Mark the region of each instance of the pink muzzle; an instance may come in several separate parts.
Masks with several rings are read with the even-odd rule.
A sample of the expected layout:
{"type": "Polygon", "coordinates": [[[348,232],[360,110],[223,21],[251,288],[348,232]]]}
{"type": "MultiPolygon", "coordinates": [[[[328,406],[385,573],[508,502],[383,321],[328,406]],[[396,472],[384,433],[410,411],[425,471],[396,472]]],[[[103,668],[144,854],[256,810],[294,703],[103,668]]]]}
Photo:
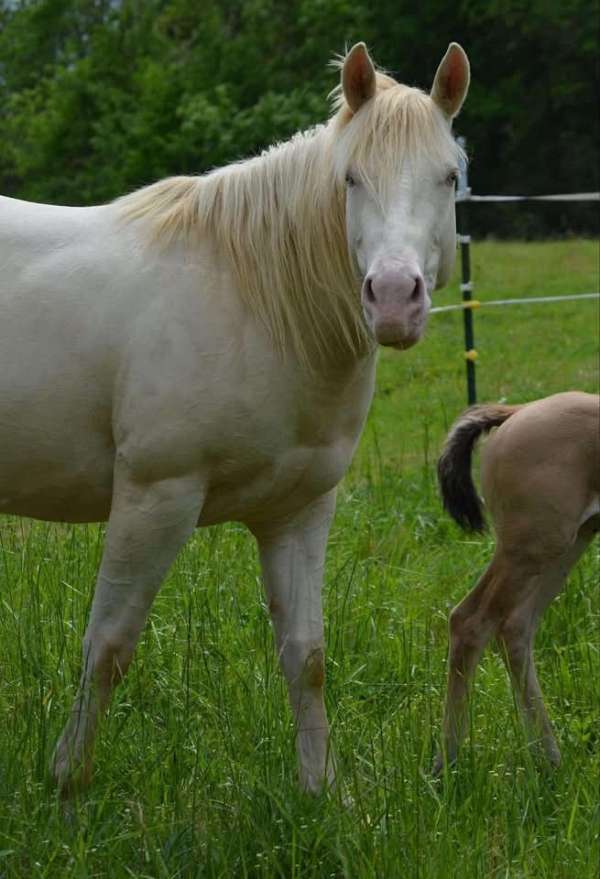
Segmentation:
{"type": "Polygon", "coordinates": [[[369,273],[363,282],[362,291],[362,304],[367,321],[376,340],[380,345],[408,348],[418,341],[424,329],[429,305],[429,299],[422,274],[416,266],[398,263],[369,273]]]}

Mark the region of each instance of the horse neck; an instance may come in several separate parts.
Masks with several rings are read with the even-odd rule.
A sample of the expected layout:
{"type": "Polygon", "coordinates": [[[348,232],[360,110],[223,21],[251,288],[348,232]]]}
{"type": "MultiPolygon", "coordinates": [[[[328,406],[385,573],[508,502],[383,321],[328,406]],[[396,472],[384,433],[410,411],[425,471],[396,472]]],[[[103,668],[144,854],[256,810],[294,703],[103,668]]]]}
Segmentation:
{"type": "Polygon", "coordinates": [[[346,238],[344,189],[336,179],[331,146],[331,129],[325,126],[271,149],[258,158],[232,166],[205,178],[206,198],[199,198],[200,223],[214,235],[235,271],[241,296],[265,327],[276,349],[287,358],[291,354],[309,371],[320,371],[345,363],[349,365],[369,353],[372,347],[360,305],[359,282],[349,257],[346,238]]]}

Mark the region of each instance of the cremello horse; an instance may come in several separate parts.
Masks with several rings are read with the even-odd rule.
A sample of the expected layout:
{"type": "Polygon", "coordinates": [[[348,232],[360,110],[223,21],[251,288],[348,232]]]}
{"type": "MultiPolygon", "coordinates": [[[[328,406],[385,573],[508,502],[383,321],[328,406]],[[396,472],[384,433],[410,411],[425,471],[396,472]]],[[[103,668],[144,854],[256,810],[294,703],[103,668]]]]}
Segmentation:
{"type": "Polygon", "coordinates": [[[430,96],[377,72],[361,42],[344,57],[334,116],[326,123],[254,158],[202,176],[168,179],[107,205],[86,208],[54,207],[0,198],[0,511],[47,520],[109,523],[83,650],[83,671],[75,703],[53,756],[52,771],[63,794],[89,781],[96,725],[115,681],[126,672],[155,594],[175,556],[196,527],[231,520],[244,522],[256,537],[279,654],[296,723],[301,786],[315,792],[335,779],[323,699],[324,655],[321,591],[326,542],[335,502],[335,487],[347,470],[361,432],[373,392],[376,342],[402,349],[416,343],[423,332],[432,289],[448,280],[455,252],[454,189],[459,153],[449,128],[467,93],[470,67],[462,48],[452,43],[438,68],[430,96]]]}
{"type": "Polygon", "coordinates": [[[473,446],[480,435],[498,426],[483,450],[481,470],[483,493],[497,534],[494,558],[473,590],[451,614],[448,688],[443,728],[443,747],[434,764],[436,774],[442,770],[445,760],[454,761],[466,724],[468,687],[485,644],[495,635],[498,640],[522,709],[532,744],[540,743],[550,763],[559,764],[560,754],[544,704],[534,665],[533,642],[541,614],[561,589],[566,576],[600,527],[600,397],[572,391],[520,406],[480,405],[467,410],[451,429],[437,468],[444,504],[455,520],[466,530],[483,530],[484,524],[480,503],[471,478],[470,465],[473,446]]]}

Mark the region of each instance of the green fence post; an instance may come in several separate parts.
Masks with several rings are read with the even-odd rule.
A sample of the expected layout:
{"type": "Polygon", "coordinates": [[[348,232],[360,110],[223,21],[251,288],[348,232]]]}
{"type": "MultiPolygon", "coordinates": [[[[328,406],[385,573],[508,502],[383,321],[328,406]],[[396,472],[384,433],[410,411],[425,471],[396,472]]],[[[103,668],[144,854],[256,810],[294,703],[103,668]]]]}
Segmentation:
{"type": "MultiPolygon", "coordinates": [[[[468,181],[466,161],[461,161],[460,165],[456,196],[457,222],[458,241],[461,251],[462,282],[460,286],[463,303],[463,315],[467,388],[467,399],[470,406],[476,402],[476,378],[475,361],[477,357],[477,352],[475,348],[473,314],[473,306],[465,303],[471,303],[473,287],[471,279],[470,258],[470,237],[468,233],[468,203],[471,193],[468,181]]],[[[460,137],[456,140],[464,151],[466,146],[466,141],[464,137],[460,137]]]]}

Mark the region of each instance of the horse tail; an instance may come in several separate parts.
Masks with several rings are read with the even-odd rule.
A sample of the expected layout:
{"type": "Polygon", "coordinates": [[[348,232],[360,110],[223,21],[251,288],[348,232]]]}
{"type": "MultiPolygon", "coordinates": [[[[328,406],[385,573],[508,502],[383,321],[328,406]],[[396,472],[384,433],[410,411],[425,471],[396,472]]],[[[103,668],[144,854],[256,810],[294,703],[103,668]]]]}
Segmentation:
{"type": "Polygon", "coordinates": [[[482,532],[486,528],[481,502],[474,485],[471,473],[471,463],[472,453],[479,436],[500,425],[522,407],[518,405],[504,405],[484,404],[470,407],[454,423],[446,439],[437,467],[438,480],[444,507],[463,530],[482,532]]]}

